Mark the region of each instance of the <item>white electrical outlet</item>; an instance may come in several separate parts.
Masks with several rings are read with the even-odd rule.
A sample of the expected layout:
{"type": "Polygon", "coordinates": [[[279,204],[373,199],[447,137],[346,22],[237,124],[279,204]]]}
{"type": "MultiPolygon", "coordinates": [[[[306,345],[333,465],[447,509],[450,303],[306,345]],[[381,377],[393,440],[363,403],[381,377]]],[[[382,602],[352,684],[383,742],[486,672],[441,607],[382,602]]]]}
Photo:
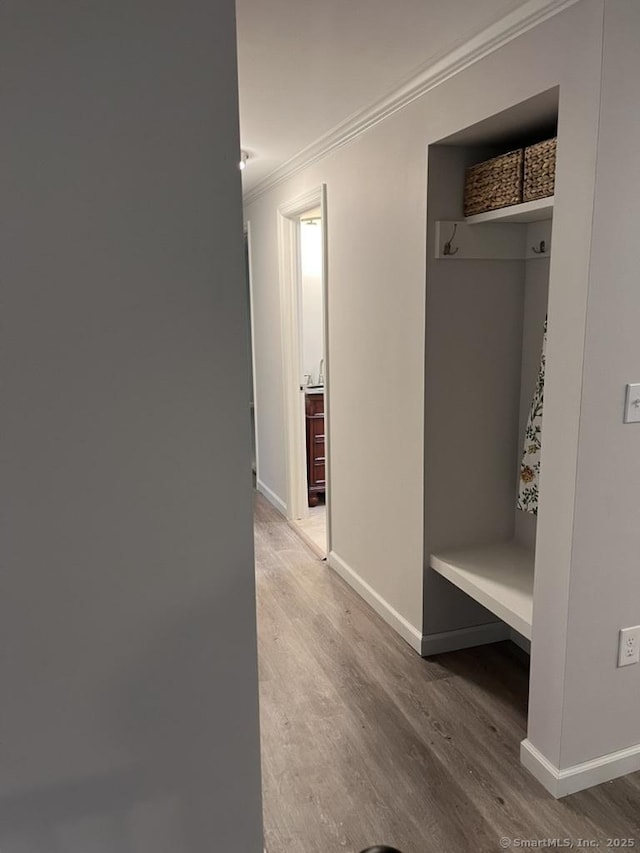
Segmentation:
{"type": "Polygon", "coordinates": [[[622,667],[640,662],[640,625],[619,630],[619,645],[618,666],[622,667]]]}

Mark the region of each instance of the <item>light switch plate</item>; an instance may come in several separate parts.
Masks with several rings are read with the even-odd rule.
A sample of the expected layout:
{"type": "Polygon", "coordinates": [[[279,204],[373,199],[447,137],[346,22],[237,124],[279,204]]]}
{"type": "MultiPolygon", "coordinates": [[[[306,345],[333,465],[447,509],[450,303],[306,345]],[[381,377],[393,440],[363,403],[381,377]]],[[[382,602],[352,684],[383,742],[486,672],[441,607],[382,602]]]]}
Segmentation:
{"type": "Polygon", "coordinates": [[[624,423],[633,423],[640,422],[640,383],[633,384],[628,384],[627,387],[624,423]]]}

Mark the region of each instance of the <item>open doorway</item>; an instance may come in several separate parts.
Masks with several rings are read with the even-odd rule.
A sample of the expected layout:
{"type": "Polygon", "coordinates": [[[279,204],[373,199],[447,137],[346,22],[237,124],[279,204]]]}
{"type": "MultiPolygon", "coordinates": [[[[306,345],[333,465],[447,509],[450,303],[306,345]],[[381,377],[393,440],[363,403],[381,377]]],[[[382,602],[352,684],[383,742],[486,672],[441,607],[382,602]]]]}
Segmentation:
{"type": "Polygon", "coordinates": [[[329,550],[330,525],[329,521],[328,400],[326,245],[325,189],[320,188],[279,208],[279,232],[284,378],[285,430],[287,462],[287,513],[289,520],[319,555],[325,557],[329,550]]]}
{"type": "Polygon", "coordinates": [[[324,394],[325,390],[324,311],[324,298],[322,284],[322,209],[318,207],[300,216],[300,274],[299,278],[300,312],[300,346],[302,385],[304,395],[306,463],[305,467],[308,515],[295,520],[296,524],[326,557],[326,446],[324,394]]]}

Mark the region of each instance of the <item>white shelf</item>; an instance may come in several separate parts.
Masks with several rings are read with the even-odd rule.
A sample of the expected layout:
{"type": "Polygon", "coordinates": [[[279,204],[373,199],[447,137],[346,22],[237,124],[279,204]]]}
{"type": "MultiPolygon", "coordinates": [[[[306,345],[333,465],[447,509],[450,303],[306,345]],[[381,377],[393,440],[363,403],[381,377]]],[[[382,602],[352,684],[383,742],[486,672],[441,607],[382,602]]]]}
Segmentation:
{"type": "Polygon", "coordinates": [[[478,546],[432,554],[430,560],[431,567],[530,641],[531,637],[533,602],[534,552],[515,542],[511,541],[492,545],[478,546]]]}
{"type": "Polygon", "coordinates": [[[554,196],[499,209],[466,217],[464,223],[472,225],[490,223],[527,223],[553,219],[554,196]]]}

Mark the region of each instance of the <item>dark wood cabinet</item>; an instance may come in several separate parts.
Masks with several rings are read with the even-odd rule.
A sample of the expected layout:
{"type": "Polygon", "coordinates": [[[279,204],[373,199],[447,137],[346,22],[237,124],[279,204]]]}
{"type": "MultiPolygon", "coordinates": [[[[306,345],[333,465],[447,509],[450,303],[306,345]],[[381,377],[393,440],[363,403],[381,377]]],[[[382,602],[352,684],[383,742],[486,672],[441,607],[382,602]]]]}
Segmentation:
{"type": "Polygon", "coordinates": [[[308,485],[308,506],[315,506],[319,503],[319,494],[324,494],[326,489],[325,472],[325,441],[324,418],[324,393],[320,392],[306,392],[305,397],[306,428],[307,481],[308,485]]]}

